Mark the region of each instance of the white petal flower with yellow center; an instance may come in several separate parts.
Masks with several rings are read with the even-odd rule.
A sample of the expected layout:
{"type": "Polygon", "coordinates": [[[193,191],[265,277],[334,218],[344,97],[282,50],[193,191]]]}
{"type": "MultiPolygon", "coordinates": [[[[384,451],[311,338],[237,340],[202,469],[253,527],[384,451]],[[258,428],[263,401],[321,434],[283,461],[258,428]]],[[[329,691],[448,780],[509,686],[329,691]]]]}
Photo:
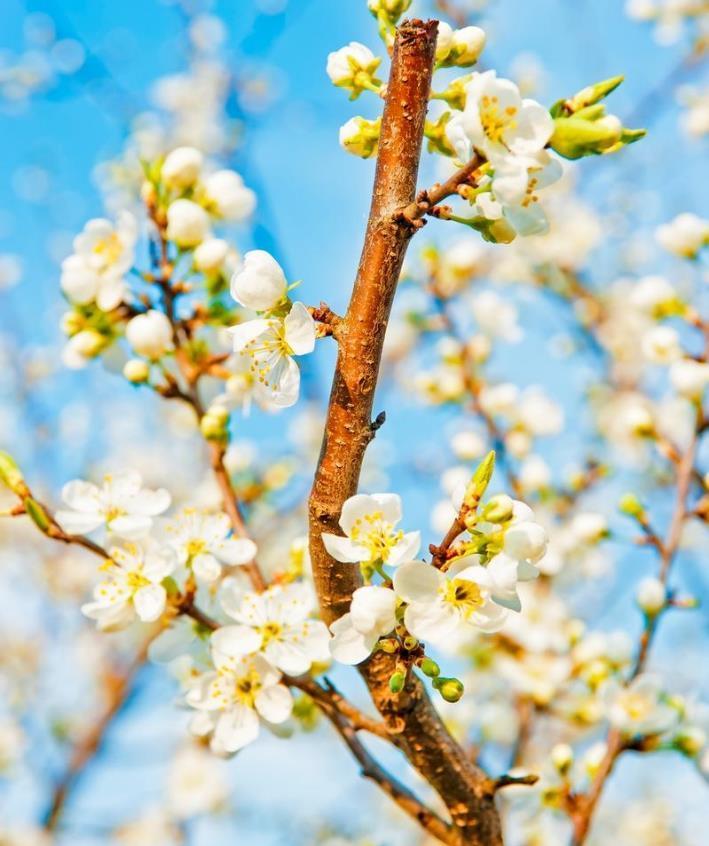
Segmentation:
{"type": "Polygon", "coordinates": [[[292,356],[310,353],[314,348],[316,335],[315,322],[305,306],[299,302],[295,302],[286,317],[273,317],[251,320],[230,329],[235,352],[250,359],[252,371],[255,377],[254,392],[256,397],[275,407],[290,407],[297,401],[300,384],[300,371],[292,356]]]}
{"type": "Polygon", "coordinates": [[[127,211],[119,216],[115,225],[108,220],[100,218],[90,220],[73,242],[74,253],[62,262],[61,287],[67,297],[73,302],[81,305],[95,302],[102,311],[110,311],[121,303],[127,291],[124,277],[133,264],[135,244],[137,239],[137,224],[135,218],[127,211]]]}
{"type": "Polygon", "coordinates": [[[330,636],[324,622],[310,618],[313,611],[313,598],[311,590],[303,583],[284,586],[274,586],[259,594],[251,592],[241,595],[227,588],[222,595],[222,607],[239,625],[224,626],[213,636],[212,643],[216,648],[228,651],[232,655],[261,652],[269,662],[282,671],[291,675],[299,675],[308,671],[313,663],[326,661],[330,658],[328,646],[330,636]]]}
{"type": "Polygon", "coordinates": [[[211,746],[216,753],[234,753],[258,738],[261,718],[271,724],[279,724],[287,720],[292,711],[293,701],[289,689],[280,683],[281,673],[259,654],[245,656],[230,652],[231,642],[219,636],[218,630],[212,638],[212,656],[216,671],[205,675],[186,695],[187,703],[202,712],[201,719],[194,720],[192,730],[202,734],[212,734],[211,746]]]}
{"type": "Polygon", "coordinates": [[[343,506],[339,523],[346,537],[325,533],[321,536],[327,552],[337,560],[343,562],[369,564],[381,563],[396,567],[401,561],[410,560],[418,553],[420,545],[420,531],[405,533],[396,527],[402,517],[401,498],[394,494],[376,494],[370,495],[358,494],[348,499],[343,506]]]}
{"type": "Polygon", "coordinates": [[[395,592],[389,588],[378,586],[366,586],[355,590],[349,611],[329,626],[334,637],[330,642],[330,651],[334,659],[344,664],[353,665],[364,661],[373,651],[380,637],[389,634],[397,625],[396,613],[397,601],[395,592]]]}
{"type": "Polygon", "coordinates": [[[541,152],[553,133],[554,124],[549,112],[542,105],[531,99],[523,99],[515,83],[506,79],[498,79],[495,70],[479,73],[473,73],[471,81],[466,87],[466,103],[464,111],[452,119],[447,126],[447,135],[460,159],[466,161],[471,159],[475,148],[495,165],[511,156],[534,156],[541,152]]]}
{"type": "Polygon", "coordinates": [[[640,674],[625,688],[614,679],[604,686],[603,695],[609,721],[617,729],[626,735],[650,735],[664,732],[678,722],[679,716],[678,711],[663,701],[663,692],[660,678],[649,674],[640,674]]]}
{"type": "Polygon", "coordinates": [[[407,603],[404,618],[405,625],[409,632],[418,638],[435,644],[444,645],[457,635],[461,630],[468,626],[487,632],[498,631],[503,625],[508,611],[495,602],[493,595],[505,586],[509,592],[516,581],[516,573],[493,562],[487,567],[470,563],[470,557],[456,562],[444,573],[431,565],[416,561],[400,565],[394,576],[394,589],[398,597],[407,603]]]}
{"type": "Polygon", "coordinates": [[[111,630],[123,628],[137,616],[143,623],[157,620],[165,610],[167,595],[162,583],[175,569],[176,559],[172,550],[154,545],[139,546],[134,544],[126,544],[123,548],[115,547],[109,551],[110,557],[101,568],[107,577],[94,588],[94,601],[82,606],[82,612],[88,617],[97,621],[98,629],[111,630]]]}
{"type": "Polygon", "coordinates": [[[231,531],[230,521],[226,514],[221,513],[215,514],[186,508],[164,528],[169,545],[175,550],[179,563],[190,568],[198,579],[207,582],[213,582],[221,576],[223,566],[235,566],[249,564],[257,554],[256,544],[251,539],[230,537],[231,531]]]}
{"type": "Polygon", "coordinates": [[[165,489],[150,490],[142,487],[142,478],[136,471],[105,475],[101,487],[82,480],[75,480],[66,484],[62,491],[62,498],[71,510],[59,510],[56,514],[57,521],[63,530],[71,534],[85,534],[105,525],[108,530],[126,539],[134,540],[147,534],[153,523],[153,518],[168,509],[171,500],[170,495],[165,489]]]}

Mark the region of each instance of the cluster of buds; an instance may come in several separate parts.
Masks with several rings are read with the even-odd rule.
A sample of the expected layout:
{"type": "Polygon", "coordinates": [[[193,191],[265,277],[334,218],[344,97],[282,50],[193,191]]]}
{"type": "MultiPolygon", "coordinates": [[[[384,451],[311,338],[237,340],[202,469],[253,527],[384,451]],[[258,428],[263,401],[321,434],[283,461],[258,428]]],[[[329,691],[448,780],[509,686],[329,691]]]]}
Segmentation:
{"type": "Polygon", "coordinates": [[[551,148],[560,155],[568,159],[576,159],[591,155],[598,155],[612,153],[642,138],[647,132],[643,129],[632,129],[625,127],[617,116],[606,114],[605,105],[601,102],[624,81],[622,76],[617,76],[586,87],[568,99],[558,101],[549,111],[554,119],[554,132],[550,141],[551,148]]]}

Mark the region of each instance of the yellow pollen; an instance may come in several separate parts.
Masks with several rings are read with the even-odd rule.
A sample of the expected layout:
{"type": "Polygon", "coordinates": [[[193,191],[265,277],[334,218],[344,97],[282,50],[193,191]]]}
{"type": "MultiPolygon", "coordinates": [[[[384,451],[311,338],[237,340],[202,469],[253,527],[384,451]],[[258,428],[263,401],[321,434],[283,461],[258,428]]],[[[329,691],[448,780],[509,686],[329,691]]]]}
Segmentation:
{"type": "Polygon", "coordinates": [[[120,257],[123,250],[123,246],[120,237],[114,232],[105,238],[98,241],[93,247],[92,252],[96,255],[104,259],[107,264],[114,264],[120,257]]]}
{"type": "Polygon", "coordinates": [[[479,587],[475,582],[459,579],[452,579],[447,581],[442,588],[444,601],[459,610],[463,616],[467,618],[475,612],[483,603],[483,598],[479,587]]]}

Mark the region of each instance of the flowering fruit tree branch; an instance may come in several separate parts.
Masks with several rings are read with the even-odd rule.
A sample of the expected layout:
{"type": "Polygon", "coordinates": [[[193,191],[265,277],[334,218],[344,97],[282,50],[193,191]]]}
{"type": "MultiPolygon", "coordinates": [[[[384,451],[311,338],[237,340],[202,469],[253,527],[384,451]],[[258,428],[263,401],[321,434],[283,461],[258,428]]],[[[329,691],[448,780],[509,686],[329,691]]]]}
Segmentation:
{"type": "MultiPolygon", "coordinates": [[[[383,116],[371,210],[357,276],[347,313],[338,328],[338,354],[321,454],[309,502],[310,520],[310,544],[314,577],[324,619],[330,623],[347,612],[353,591],[359,586],[359,574],[352,565],[339,563],[326,552],[321,536],[323,532],[337,532],[341,508],[345,500],[356,493],[364,453],[373,436],[371,417],[383,343],[394,295],[408,243],[426,213],[472,175],[480,163],[477,157],[443,185],[414,197],[436,44],[437,22],[404,21],[397,32],[383,116]]],[[[502,843],[500,822],[494,803],[494,786],[445,729],[419,680],[410,673],[404,690],[392,696],[388,682],[393,670],[393,659],[380,651],[360,667],[375,704],[387,721],[399,727],[400,745],[410,762],[440,794],[454,822],[443,838],[446,843],[475,846],[496,846],[502,843]]]]}

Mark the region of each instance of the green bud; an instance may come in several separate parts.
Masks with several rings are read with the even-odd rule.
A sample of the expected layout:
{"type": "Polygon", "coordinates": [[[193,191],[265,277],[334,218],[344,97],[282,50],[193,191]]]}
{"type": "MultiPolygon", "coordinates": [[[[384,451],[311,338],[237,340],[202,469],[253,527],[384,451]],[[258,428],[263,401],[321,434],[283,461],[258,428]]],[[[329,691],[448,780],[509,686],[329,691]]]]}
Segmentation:
{"type": "Polygon", "coordinates": [[[632,493],[626,493],[619,499],[618,507],[621,512],[626,515],[637,519],[642,517],[644,513],[644,508],[638,497],[632,493]]]}
{"type": "Polygon", "coordinates": [[[432,98],[445,101],[451,108],[462,111],[465,107],[467,97],[466,88],[472,78],[472,74],[467,74],[452,81],[448,87],[441,92],[433,94],[432,98]]]}
{"type": "Polygon", "coordinates": [[[305,693],[298,697],[294,701],[292,714],[295,719],[300,723],[304,730],[309,731],[313,730],[318,724],[320,712],[317,706],[312,698],[305,693]]]}
{"type": "Polygon", "coordinates": [[[424,657],[420,664],[420,668],[424,675],[430,678],[437,678],[440,674],[440,669],[437,663],[428,657],[424,657]]]}
{"type": "Polygon", "coordinates": [[[123,368],[123,376],[129,381],[134,384],[140,384],[148,381],[150,373],[149,365],[144,361],[140,359],[130,359],[125,364],[123,368]]]}
{"type": "Polygon", "coordinates": [[[501,523],[505,522],[511,518],[513,513],[513,500],[507,495],[501,494],[492,498],[487,502],[482,511],[482,519],[489,522],[496,523],[501,523]]]}
{"type": "Polygon", "coordinates": [[[437,152],[446,156],[455,156],[455,151],[447,137],[446,130],[447,124],[451,116],[451,112],[445,111],[436,122],[426,121],[425,128],[425,135],[428,140],[428,152],[437,152]]]}
{"type": "Polygon", "coordinates": [[[378,645],[379,649],[384,652],[388,654],[393,654],[397,652],[399,647],[399,644],[397,640],[393,638],[384,638],[379,640],[378,645]]]}
{"type": "Polygon", "coordinates": [[[458,702],[464,694],[464,687],[461,681],[455,678],[446,678],[438,677],[433,680],[433,687],[438,690],[443,699],[448,702],[453,703],[458,702]]]}
{"type": "Polygon", "coordinates": [[[35,500],[30,497],[27,497],[24,502],[26,512],[35,524],[43,533],[47,533],[51,524],[50,518],[48,516],[41,505],[35,500]]]}
{"type": "Polygon", "coordinates": [[[13,458],[6,452],[0,450],[0,480],[14,493],[21,496],[25,495],[27,489],[24,480],[22,473],[13,458]]]}
{"type": "Polygon", "coordinates": [[[392,693],[398,694],[404,689],[405,681],[405,673],[400,671],[396,671],[389,677],[389,688],[392,693]]]}
{"type": "Polygon", "coordinates": [[[418,647],[419,643],[418,639],[410,635],[404,636],[403,643],[404,648],[408,651],[412,651],[418,647]]]}
{"type": "Polygon", "coordinates": [[[572,113],[576,113],[583,109],[595,104],[604,99],[623,82],[624,76],[619,75],[586,87],[574,95],[565,102],[566,110],[572,113]]]}
{"type": "Polygon", "coordinates": [[[599,155],[607,152],[617,147],[621,140],[623,128],[618,118],[614,116],[606,116],[597,120],[587,120],[577,116],[556,118],[554,122],[555,129],[549,144],[559,155],[572,160],[591,155],[599,155]]]}
{"type": "Polygon", "coordinates": [[[357,116],[347,121],[340,129],[339,138],[341,146],[349,153],[364,158],[369,158],[377,153],[381,127],[381,117],[373,121],[357,116]]]}
{"type": "Polygon", "coordinates": [[[672,744],[676,749],[689,757],[695,757],[703,749],[707,739],[705,732],[701,728],[694,726],[687,726],[681,730],[672,740],[672,744]]]}
{"type": "Polygon", "coordinates": [[[200,421],[200,429],[202,434],[205,439],[210,441],[225,442],[228,440],[228,431],[229,413],[227,409],[222,406],[215,405],[209,408],[200,421]]]}
{"type": "Polygon", "coordinates": [[[467,508],[476,509],[488,486],[494,472],[495,460],[495,451],[491,450],[486,456],[479,465],[475,471],[471,480],[465,492],[463,503],[467,508]]]}

